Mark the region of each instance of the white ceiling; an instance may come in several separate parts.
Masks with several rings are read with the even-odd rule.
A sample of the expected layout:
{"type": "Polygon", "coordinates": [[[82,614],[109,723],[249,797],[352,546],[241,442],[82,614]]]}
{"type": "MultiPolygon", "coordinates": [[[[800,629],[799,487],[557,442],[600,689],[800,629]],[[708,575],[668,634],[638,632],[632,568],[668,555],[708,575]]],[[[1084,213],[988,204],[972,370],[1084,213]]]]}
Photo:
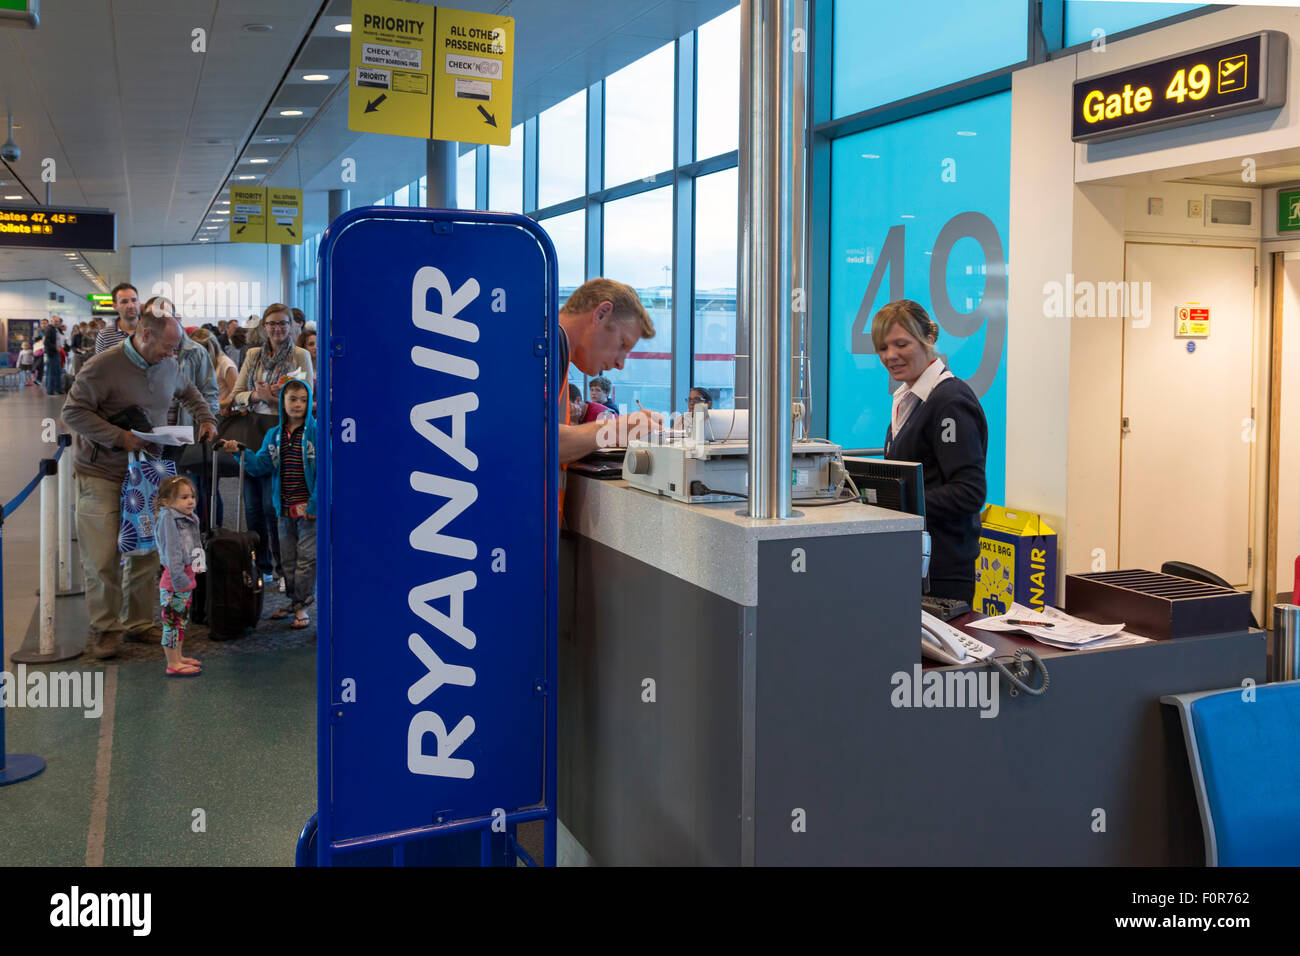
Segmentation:
{"type": "MultiPolygon", "coordinates": [[[[118,253],[85,253],[85,259],[108,287],[129,277],[129,246],[192,242],[223,198],[230,175],[260,173],[256,182],[306,187],[307,234],[325,226],[326,189],[339,185],[336,172],[342,156],[365,157],[353,201],[368,201],[418,177],[424,170],[424,141],[352,133],[346,123],[346,75],[349,40],[332,25],[350,19],[351,0],[46,0],[38,30],[0,29],[0,104],[13,109],[21,160],[0,165],[0,194],[24,193],[32,204],[43,202],[42,159],[56,160],[52,204],[109,208],[118,215],[118,253]],[[192,51],[192,30],[206,30],[207,53],[192,51]],[[305,83],[304,72],[328,72],[329,82],[305,83]],[[286,106],[304,110],[302,116],[288,120],[277,115],[286,106]],[[270,32],[247,32],[247,24],[270,24],[270,32]],[[245,162],[256,155],[272,161],[260,167],[245,162]]],[[[516,19],[515,124],[735,6],[734,0],[459,0],[456,7],[511,15],[516,19]]],[[[14,254],[0,249],[0,279],[47,278],[75,290],[98,291],[59,251],[14,254]]]]}
{"type": "MultiPolygon", "coordinates": [[[[105,207],[117,213],[118,254],[87,253],[91,266],[109,284],[127,277],[130,245],[189,241],[193,223],[200,218],[262,110],[320,4],[320,0],[59,0],[43,4],[38,30],[0,30],[0,99],[14,114],[21,160],[0,166],[4,193],[26,193],[30,202],[44,202],[43,159],[55,159],[54,205],[105,207]],[[192,30],[206,30],[206,54],[192,51],[192,30]],[[271,32],[253,34],[242,29],[248,23],[269,24],[271,32]]],[[[47,278],[75,289],[95,289],[57,251],[34,256],[47,267],[37,276],[30,273],[32,257],[15,258],[0,251],[0,278],[47,278]]]]}

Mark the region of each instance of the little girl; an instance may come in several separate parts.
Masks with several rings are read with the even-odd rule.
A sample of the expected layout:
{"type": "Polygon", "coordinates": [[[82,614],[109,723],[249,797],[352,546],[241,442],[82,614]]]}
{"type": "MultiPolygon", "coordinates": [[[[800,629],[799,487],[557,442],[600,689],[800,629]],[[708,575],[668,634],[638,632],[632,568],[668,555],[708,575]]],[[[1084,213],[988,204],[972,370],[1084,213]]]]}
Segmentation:
{"type": "Polygon", "coordinates": [[[35,384],[34,378],[34,353],[29,343],[24,340],[20,352],[18,362],[18,368],[24,373],[24,383],[29,386],[35,384]]]}
{"type": "Polygon", "coordinates": [[[170,677],[192,677],[201,675],[200,661],[182,655],[182,646],[189,609],[196,583],[195,574],[205,571],[198,519],[193,515],[197,502],[195,487],[188,477],[179,475],[166,478],[160,485],[157,497],[159,511],[155,531],[162,572],[160,583],[160,600],[163,625],[162,640],[166,661],[166,675],[170,677]]]}

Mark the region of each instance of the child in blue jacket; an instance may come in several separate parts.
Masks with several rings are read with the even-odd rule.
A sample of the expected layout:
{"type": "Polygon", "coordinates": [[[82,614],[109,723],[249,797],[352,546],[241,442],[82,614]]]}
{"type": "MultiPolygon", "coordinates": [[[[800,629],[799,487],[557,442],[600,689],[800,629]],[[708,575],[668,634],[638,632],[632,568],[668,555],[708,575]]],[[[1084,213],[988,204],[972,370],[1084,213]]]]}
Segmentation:
{"type": "MultiPolygon", "coordinates": [[[[272,496],[278,510],[281,560],[285,579],[285,593],[292,600],[293,629],[306,628],[310,623],[305,609],[313,602],[316,567],[316,452],[315,447],[316,421],[311,413],[312,397],[309,382],[291,378],[281,389],[279,399],[280,424],[267,431],[260,451],[246,460],[246,473],[253,476],[272,475],[272,496]]],[[[222,442],[223,450],[234,452],[239,448],[235,441],[222,442]]],[[[280,609],[271,615],[272,619],[283,619],[290,609],[280,609]]]]}

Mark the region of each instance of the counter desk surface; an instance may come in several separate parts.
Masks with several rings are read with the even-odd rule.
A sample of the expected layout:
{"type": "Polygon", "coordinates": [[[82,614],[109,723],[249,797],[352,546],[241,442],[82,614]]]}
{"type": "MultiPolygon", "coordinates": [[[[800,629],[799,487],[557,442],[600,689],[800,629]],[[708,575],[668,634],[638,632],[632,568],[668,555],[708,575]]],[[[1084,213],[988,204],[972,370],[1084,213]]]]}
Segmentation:
{"type": "Polygon", "coordinates": [[[837,504],[794,507],[798,514],[790,519],[753,519],[742,513],[745,501],[689,504],[635,489],[624,480],[596,480],[573,474],[568,479],[565,511],[567,527],[573,532],[745,607],[758,604],[758,544],[768,540],[912,532],[917,538],[917,580],[920,575],[919,533],[923,526],[922,518],[852,501],[837,504]]]}
{"type": "MultiPolygon", "coordinates": [[[[1097,651],[1065,652],[1036,647],[1052,673],[1047,695],[1011,697],[986,667],[971,665],[999,698],[997,708],[937,705],[893,692],[919,670],[920,519],[854,503],[814,508],[789,521],[757,521],[736,513],[740,504],[686,505],[627,487],[574,475],[569,479],[560,566],[559,817],[597,862],[612,864],[1047,864],[1196,865],[1205,858],[1181,729],[1158,702],[1161,695],[1241,685],[1243,678],[1265,681],[1263,634],[1246,631],[1097,651]]],[[[1004,655],[1015,646],[1011,638],[978,632],[1004,655]]]]}

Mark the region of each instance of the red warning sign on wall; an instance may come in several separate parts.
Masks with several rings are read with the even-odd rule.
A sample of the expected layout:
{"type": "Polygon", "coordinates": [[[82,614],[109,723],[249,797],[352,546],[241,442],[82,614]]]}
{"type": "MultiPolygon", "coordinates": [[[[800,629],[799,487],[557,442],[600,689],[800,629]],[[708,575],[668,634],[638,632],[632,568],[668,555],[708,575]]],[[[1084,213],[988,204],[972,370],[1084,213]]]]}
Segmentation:
{"type": "Polygon", "coordinates": [[[1210,330],[1210,308],[1189,304],[1177,307],[1176,312],[1176,337],[1208,337],[1210,330]]]}

